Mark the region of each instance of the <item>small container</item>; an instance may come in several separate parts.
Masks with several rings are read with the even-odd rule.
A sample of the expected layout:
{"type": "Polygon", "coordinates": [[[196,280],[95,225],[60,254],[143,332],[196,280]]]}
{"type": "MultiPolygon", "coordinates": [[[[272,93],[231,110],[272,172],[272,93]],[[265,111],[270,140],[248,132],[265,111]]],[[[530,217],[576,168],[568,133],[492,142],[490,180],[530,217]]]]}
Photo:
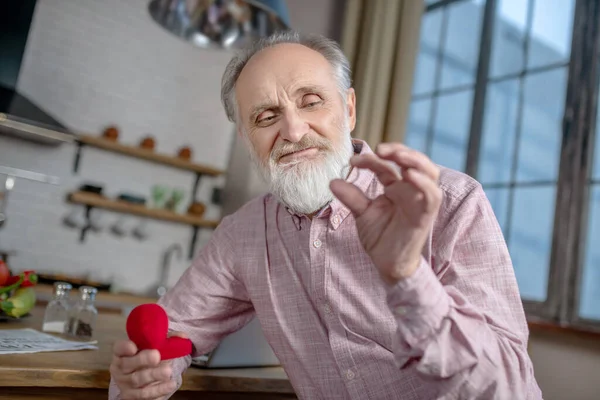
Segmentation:
{"type": "Polygon", "coordinates": [[[88,340],[92,338],[98,312],[95,306],[95,299],[97,292],[96,288],[88,286],[83,286],[79,288],[80,297],[70,314],[70,318],[66,333],[70,336],[80,339],[88,340]]]}
{"type": "Polygon", "coordinates": [[[72,288],[71,284],[64,282],[54,282],[54,297],[48,304],[45,311],[42,329],[45,332],[64,333],[69,319],[69,315],[71,307],[69,296],[72,288]]]}

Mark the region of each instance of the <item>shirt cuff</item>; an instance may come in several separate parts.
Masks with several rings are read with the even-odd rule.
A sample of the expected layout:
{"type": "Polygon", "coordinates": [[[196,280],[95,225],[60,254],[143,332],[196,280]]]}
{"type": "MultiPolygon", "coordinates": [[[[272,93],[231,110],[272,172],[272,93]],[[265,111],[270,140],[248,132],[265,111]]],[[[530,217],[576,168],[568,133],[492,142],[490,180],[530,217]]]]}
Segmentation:
{"type": "Polygon", "coordinates": [[[396,319],[398,332],[409,346],[414,346],[434,334],[444,317],[448,314],[450,305],[449,297],[440,281],[427,261],[421,256],[421,263],[413,275],[389,287],[387,298],[389,307],[396,319]]]}
{"type": "Polygon", "coordinates": [[[188,356],[177,358],[173,360],[172,367],[172,374],[171,379],[176,381],[176,387],[175,391],[170,395],[172,396],[180,388],[183,382],[183,376],[184,372],[188,369],[191,364],[191,356],[188,356]]]}

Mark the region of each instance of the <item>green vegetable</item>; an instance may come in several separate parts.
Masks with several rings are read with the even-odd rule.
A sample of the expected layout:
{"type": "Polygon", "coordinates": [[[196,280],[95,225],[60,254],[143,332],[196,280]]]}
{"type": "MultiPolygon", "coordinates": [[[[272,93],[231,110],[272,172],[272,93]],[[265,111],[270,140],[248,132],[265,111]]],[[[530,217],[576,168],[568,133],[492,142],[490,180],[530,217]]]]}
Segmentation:
{"type": "Polygon", "coordinates": [[[9,292],[19,287],[24,280],[25,279],[24,275],[20,275],[17,280],[13,283],[12,283],[7,286],[0,287],[0,294],[8,293],[9,292]]]}
{"type": "Polygon", "coordinates": [[[14,295],[4,301],[0,302],[0,309],[10,316],[18,318],[28,313],[34,306],[36,301],[36,297],[34,289],[30,286],[25,288],[20,288],[15,291],[14,295]]]}
{"type": "Polygon", "coordinates": [[[9,277],[7,282],[7,286],[0,286],[0,295],[11,292],[11,291],[20,287],[30,287],[36,285],[38,281],[38,277],[33,270],[29,270],[17,275],[9,277]]]}

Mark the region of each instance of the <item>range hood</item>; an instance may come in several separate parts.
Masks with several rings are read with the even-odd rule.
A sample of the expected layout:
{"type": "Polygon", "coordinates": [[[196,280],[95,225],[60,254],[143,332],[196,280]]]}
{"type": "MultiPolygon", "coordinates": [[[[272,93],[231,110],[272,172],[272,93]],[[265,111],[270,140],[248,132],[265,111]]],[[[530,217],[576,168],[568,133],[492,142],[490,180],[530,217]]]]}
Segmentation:
{"type": "Polygon", "coordinates": [[[0,15],[0,133],[43,144],[55,145],[76,140],[74,135],[69,133],[64,126],[16,89],[22,61],[37,0],[4,1],[0,15]]]}
{"type": "Polygon", "coordinates": [[[0,85],[0,134],[4,134],[20,138],[26,140],[48,145],[58,145],[64,143],[70,143],[75,141],[75,135],[69,132],[67,128],[28,99],[13,89],[0,85]]]}

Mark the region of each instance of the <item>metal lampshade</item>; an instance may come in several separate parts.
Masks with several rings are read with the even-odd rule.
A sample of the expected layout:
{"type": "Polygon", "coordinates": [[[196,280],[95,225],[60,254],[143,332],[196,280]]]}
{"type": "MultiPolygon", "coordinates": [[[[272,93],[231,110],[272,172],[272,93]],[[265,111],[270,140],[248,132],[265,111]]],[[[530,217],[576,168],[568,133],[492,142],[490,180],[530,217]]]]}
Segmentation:
{"type": "Polygon", "coordinates": [[[149,11],[153,19],[160,25],[177,36],[201,48],[230,49],[237,49],[261,37],[267,36],[277,31],[289,29],[290,26],[286,0],[150,0],[149,11]]]}

